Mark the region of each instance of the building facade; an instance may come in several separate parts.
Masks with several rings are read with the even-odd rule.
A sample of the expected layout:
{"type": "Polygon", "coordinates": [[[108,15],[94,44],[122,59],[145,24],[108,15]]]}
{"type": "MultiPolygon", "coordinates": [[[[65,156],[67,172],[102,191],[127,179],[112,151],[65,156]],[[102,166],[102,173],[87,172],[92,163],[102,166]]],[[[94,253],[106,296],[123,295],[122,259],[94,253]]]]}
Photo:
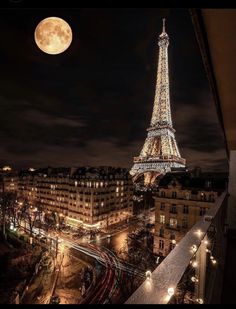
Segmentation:
{"type": "Polygon", "coordinates": [[[59,215],[64,217],[67,224],[73,226],[82,226],[88,228],[105,228],[128,220],[132,217],[133,211],[133,183],[128,171],[122,168],[102,167],[97,168],[87,167],[81,168],[52,168],[22,172],[19,174],[18,191],[19,198],[26,199],[33,205],[40,205],[44,211],[57,213],[59,215]]]}
{"type": "Polygon", "coordinates": [[[18,189],[18,174],[15,170],[14,172],[10,166],[5,166],[0,168],[0,193],[4,191],[7,192],[14,192],[16,193],[18,189]]]}
{"type": "Polygon", "coordinates": [[[183,177],[177,180],[169,175],[160,180],[159,189],[154,198],[155,200],[155,224],[154,247],[154,253],[165,257],[179,242],[193,225],[203,217],[208,209],[214,205],[214,203],[218,196],[222,191],[224,184],[221,182],[219,186],[214,184],[212,180],[201,178],[195,178],[183,177]]]}

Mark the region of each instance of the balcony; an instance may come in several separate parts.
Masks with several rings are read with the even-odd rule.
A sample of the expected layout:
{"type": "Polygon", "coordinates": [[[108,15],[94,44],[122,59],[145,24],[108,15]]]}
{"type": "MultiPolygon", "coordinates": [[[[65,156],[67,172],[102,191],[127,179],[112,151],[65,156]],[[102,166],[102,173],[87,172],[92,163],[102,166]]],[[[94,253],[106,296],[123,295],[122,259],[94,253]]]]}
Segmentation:
{"type": "Polygon", "coordinates": [[[179,231],[181,228],[181,226],[177,225],[171,225],[167,223],[165,226],[166,229],[169,229],[179,231]]]}
{"type": "Polygon", "coordinates": [[[198,197],[200,196],[196,195],[191,195],[191,196],[187,198],[188,197],[179,197],[179,196],[175,198],[174,198],[171,196],[163,196],[160,194],[154,197],[156,198],[167,199],[167,203],[169,199],[170,200],[171,200],[175,199],[173,200],[188,201],[196,201],[204,203],[213,203],[216,201],[212,199],[204,199],[204,200],[198,197]]]}
{"type": "Polygon", "coordinates": [[[126,302],[126,304],[166,304],[170,303],[174,304],[189,303],[197,304],[206,303],[221,303],[221,296],[223,280],[223,275],[222,270],[225,264],[226,238],[224,234],[225,227],[227,192],[224,192],[207,212],[205,216],[194,225],[179,243],[153,272],[150,279],[146,279],[143,283],[131,296],[126,302]]]}

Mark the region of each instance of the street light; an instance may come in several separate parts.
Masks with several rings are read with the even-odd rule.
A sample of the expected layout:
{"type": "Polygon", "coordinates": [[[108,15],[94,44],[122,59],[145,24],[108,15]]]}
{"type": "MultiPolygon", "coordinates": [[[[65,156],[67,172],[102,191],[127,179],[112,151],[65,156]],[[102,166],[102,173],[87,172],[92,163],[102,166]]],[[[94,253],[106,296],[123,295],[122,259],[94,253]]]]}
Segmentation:
{"type": "Polygon", "coordinates": [[[147,280],[150,280],[151,278],[152,273],[151,272],[149,269],[147,272],[146,270],[146,276],[147,280]]]}
{"type": "Polygon", "coordinates": [[[174,294],[174,288],[173,287],[169,287],[167,291],[169,296],[172,297],[174,294]]]}

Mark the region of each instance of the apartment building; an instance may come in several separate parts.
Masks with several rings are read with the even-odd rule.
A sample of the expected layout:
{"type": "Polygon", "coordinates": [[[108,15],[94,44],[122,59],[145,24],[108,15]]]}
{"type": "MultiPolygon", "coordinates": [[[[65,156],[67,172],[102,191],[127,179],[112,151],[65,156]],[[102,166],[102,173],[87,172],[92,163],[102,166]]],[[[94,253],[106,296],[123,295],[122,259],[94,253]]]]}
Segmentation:
{"type": "Polygon", "coordinates": [[[133,184],[130,176],[128,170],[122,168],[104,167],[92,168],[94,167],[83,167],[79,168],[50,168],[33,171],[24,171],[19,174],[18,193],[20,198],[25,198],[33,205],[41,205],[46,212],[55,212],[59,215],[64,216],[67,224],[74,226],[83,226],[89,228],[104,228],[129,220],[133,213],[133,203],[132,199],[133,193],[133,184]]]}
{"type": "Polygon", "coordinates": [[[17,192],[18,188],[18,173],[15,171],[9,166],[5,166],[0,168],[0,193],[4,191],[7,192],[17,192]]]}
{"type": "Polygon", "coordinates": [[[154,253],[165,257],[176,245],[193,225],[204,216],[206,212],[210,207],[214,207],[214,203],[218,196],[224,189],[225,182],[221,180],[215,180],[208,178],[193,178],[186,174],[179,177],[174,176],[169,173],[160,180],[159,187],[155,196],[155,224],[154,247],[154,253]]]}

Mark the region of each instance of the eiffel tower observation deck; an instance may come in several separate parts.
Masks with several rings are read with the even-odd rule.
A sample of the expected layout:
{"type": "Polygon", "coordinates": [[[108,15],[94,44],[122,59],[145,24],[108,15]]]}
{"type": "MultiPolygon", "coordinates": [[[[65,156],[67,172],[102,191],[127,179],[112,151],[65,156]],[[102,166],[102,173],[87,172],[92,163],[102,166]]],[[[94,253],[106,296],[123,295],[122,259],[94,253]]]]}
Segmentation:
{"type": "Polygon", "coordinates": [[[165,19],[163,19],[163,27],[162,32],[159,36],[158,46],[159,44],[159,54],[157,78],[155,97],[153,110],[150,127],[147,130],[148,134],[143,147],[139,156],[134,158],[134,164],[130,172],[135,182],[139,177],[143,175],[145,185],[149,185],[153,184],[157,177],[171,171],[172,169],[185,168],[186,159],[181,158],[175,137],[175,131],[172,124],[171,112],[170,105],[169,84],[168,59],[168,53],[169,37],[165,30],[165,19]]]}

